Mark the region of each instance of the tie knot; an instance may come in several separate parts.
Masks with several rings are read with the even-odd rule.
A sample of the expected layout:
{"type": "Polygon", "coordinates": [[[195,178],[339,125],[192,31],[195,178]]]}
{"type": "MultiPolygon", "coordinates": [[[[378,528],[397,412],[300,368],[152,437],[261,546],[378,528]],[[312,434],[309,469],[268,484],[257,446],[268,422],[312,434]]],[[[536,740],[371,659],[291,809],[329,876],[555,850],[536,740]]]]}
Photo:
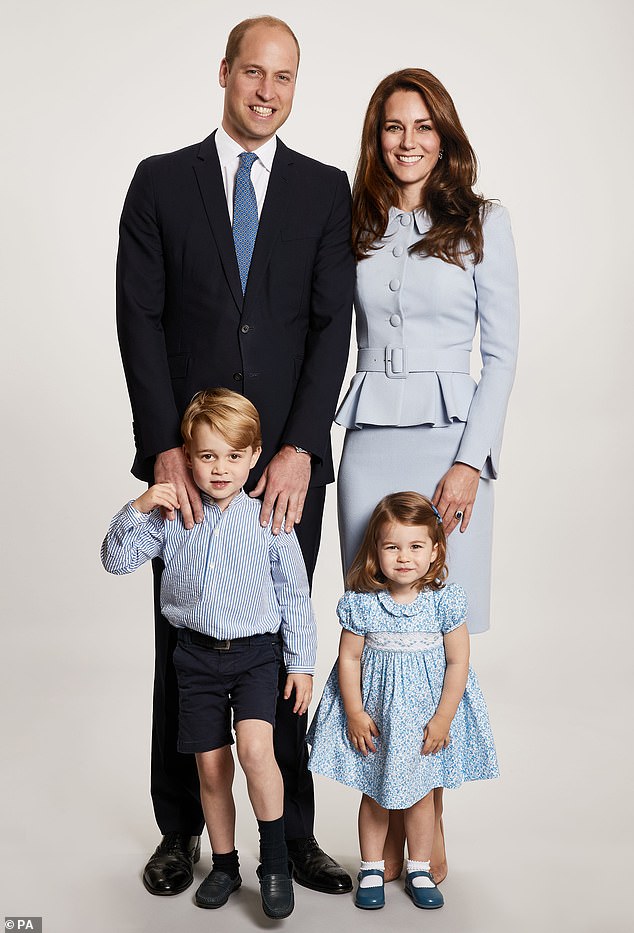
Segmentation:
{"type": "Polygon", "coordinates": [[[255,161],[259,158],[255,153],[251,152],[242,152],[239,156],[241,168],[250,169],[255,161]]]}

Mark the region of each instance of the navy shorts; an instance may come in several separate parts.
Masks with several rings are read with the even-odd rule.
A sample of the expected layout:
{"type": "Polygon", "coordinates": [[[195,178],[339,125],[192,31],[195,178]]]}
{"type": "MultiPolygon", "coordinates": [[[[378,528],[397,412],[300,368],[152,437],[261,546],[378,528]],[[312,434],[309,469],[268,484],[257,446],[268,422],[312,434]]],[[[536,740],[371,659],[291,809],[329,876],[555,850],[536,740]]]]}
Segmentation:
{"type": "Polygon", "coordinates": [[[185,753],[205,752],[233,744],[231,715],[233,711],[233,723],[248,719],[264,720],[274,726],[275,720],[279,672],[282,661],[282,650],[278,633],[261,634],[230,641],[228,650],[212,646],[215,639],[187,628],[178,630],[178,642],[173,655],[179,690],[179,714],[178,751],[185,753]]]}

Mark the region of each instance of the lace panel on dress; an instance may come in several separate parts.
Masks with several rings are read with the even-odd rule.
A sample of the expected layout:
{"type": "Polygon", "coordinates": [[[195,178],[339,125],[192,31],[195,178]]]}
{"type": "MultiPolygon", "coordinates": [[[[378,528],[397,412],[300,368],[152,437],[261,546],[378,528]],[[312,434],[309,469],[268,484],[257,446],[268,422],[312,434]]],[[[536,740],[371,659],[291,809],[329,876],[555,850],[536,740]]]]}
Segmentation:
{"type": "Polygon", "coordinates": [[[443,644],[443,637],[441,633],[430,633],[418,631],[414,632],[368,632],[365,637],[365,645],[373,649],[387,651],[417,651],[435,648],[443,644]]]}

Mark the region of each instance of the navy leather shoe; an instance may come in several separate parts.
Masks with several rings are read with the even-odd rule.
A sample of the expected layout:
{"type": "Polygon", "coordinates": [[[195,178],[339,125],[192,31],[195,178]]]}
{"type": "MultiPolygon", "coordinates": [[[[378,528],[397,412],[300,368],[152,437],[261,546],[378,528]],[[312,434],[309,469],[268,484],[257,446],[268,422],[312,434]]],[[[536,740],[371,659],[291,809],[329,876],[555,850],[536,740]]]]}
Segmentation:
{"type": "Polygon", "coordinates": [[[256,873],[260,883],[262,906],[265,914],[272,919],[283,919],[289,916],[294,908],[294,899],[293,886],[291,877],[292,865],[289,865],[289,874],[275,873],[263,875],[261,864],[257,869],[256,873]]]}
{"type": "Polygon", "coordinates": [[[381,883],[375,886],[363,888],[359,885],[355,894],[355,906],[362,909],[379,909],[385,907],[384,878],[384,871],[377,869],[369,869],[360,871],[357,877],[359,883],[365,877],[373,875],[377,875],[381,878],[381,883]]]}
{"type": "Polygon", "coordinates": [[[230,895],[240,887],[242,880],[239,874],[234,878],[224,872],[213,869],[201,884],[195,894],[195,902],[199,907],[211,909],[219,908],[227,903],[230,895]]]}
{"type": "Polygon", "coordinates": [[[433,881],[429,872],[423,871],[415,871],[407,874],[405,884],[405,891],[412,900],[415,906],[424,909],[436,909],[444,906],[444,899],[442,894],[435,884],[431,887],[417,887],[412,884],[412,880],[418,877],[425,877],[433,881]]]}

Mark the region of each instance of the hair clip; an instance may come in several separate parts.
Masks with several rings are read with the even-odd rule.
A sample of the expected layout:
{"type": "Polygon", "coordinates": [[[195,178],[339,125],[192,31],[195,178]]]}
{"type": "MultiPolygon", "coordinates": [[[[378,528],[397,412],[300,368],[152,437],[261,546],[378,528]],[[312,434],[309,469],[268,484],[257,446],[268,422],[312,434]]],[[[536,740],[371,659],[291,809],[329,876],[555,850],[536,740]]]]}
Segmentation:
{"type": "Polygon", "coordinates": [[[438,524],[442,524],[442,518],[439,512],[436,507],[433,503],[430,503],[431,507],[433,511],[436,516],[438,524]]]}

